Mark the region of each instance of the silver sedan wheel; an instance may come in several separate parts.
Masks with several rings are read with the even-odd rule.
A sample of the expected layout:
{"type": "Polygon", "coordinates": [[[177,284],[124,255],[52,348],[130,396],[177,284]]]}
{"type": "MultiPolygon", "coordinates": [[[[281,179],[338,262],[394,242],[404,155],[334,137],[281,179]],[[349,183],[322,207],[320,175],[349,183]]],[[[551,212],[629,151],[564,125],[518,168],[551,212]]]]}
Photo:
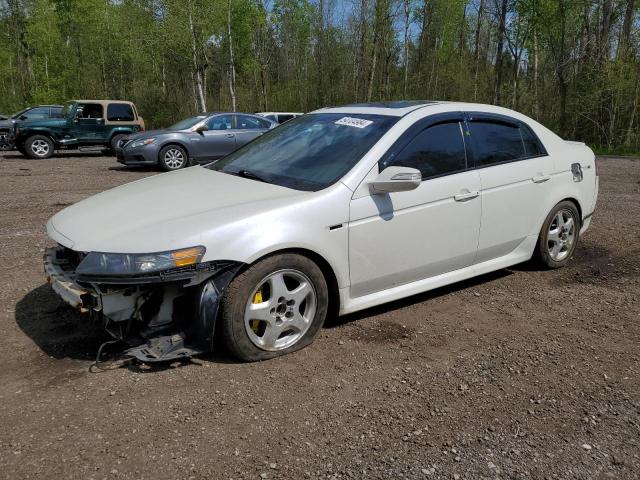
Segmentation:
{"type": "Polygon", "coordinates": [[[183,153],[179,149],[171,148],[165,152],[164,158],[164,162],[166,166],[170,169],[178,169],[183,167],[185,163],[185,159],[183,153]]]}
{"type": "Polygon", "coordinates": [[[49,152],[50,146],[45,140],[37,139],[31,143],[31,149],[33,153],[37,156],[41,157],[46,156],[49,152]]]}
{"type": "Polygon", "coordinates": [[[572,212],[566,208],[558,211],[551,222],[547,236],[547,246],[550,257],[557,262],[564,260],[572,251],[576,236],[576,220],[572,212]]]}
{"type": "Polygon", "coordinates": [[[244,322],[246,332],[252,343],[261,349],[269,351],[277,351],[285,349],[293,345],[303,337],[311,325],[315,316],[317,304],[317,295],[315,287],[308,277],[300,271],[289,269],[274,272],[263,279],[250,296],[246,305],[244,322]]]}

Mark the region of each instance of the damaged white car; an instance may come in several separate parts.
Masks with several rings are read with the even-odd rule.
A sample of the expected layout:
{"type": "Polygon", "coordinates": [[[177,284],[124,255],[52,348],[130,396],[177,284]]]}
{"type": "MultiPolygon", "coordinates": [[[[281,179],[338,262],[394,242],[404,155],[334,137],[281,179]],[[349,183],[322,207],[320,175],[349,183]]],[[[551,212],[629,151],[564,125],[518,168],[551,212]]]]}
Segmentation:
{"type": "Polygon", "coordinates": [[[396,102],[323,109],[293,120],[251,142],[234,153],[211,164],[150,177],[98,194],[61,211],[47,223],[48,234],[58,245],[45,253],[45,271],[54,290],[68,303],[99,318],[108,332],[128,346],[127,355],[149,362],[186,357],[213,350],[216,335],[241,360],[262,360],[299,349],[312,342],[327,316],[350,313],[536,258],[549,267],[562,267],[572,256],[580,235],[588,228],[596,202],[598,183],[593,152],[582,143],[567,142],[528,117],[506,109],[484,105],[437,102],[396,102]]]}

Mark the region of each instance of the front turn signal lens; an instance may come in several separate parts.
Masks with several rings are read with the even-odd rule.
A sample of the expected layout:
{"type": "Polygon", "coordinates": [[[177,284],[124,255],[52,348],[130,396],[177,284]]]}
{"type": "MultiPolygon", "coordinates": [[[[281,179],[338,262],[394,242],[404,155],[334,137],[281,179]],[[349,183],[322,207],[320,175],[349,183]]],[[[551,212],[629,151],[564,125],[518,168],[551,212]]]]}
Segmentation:
{"type": "Polygon", "coordinates": [[[204,247],[193,247],[185,249],[171,252],[171,256],[174,263],[175,267],[181,267],[193,265],[199,262],[205,252],[204,247]]]}

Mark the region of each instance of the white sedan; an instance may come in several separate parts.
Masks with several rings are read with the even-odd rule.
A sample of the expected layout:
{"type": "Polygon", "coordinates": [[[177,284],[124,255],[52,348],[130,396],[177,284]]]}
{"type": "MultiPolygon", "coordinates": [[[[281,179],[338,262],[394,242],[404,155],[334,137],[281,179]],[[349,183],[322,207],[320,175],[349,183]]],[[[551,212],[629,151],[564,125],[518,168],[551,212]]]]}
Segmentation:
{"type": "Polygon", "coordinates": [[[488,105],[439,102],[394,102],[321,109],[291,121],[267,133],[228,156],[211,164],[147,178],[90,197],[57,213],[47,224],[48,235],[59,245],[45,253],[45,271],[54,290],[78,309],[100,315],[108,332],[128,345],[126,354],[145,361],[167,360],[213,350],[214,332],[235,356],[246,361],[262,360],[294,351],[311,343],[328,315],[346,314],[534,259],[550,269],[565,265],[575,251],[579,236],[588,228],[596,204],[598,180],[593,151],[581,143],[565,141],[535,121],[517,112],[488,105]]]}

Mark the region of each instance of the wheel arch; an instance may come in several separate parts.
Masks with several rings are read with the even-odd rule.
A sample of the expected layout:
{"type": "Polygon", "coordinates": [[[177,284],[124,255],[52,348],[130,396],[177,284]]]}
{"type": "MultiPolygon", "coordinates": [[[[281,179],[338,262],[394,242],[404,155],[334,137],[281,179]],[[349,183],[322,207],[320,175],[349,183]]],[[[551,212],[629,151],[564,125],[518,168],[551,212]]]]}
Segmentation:
{"type": "Polygon", "coordinates": [[[321,270],[327,284],[329,295],[329,303],[327,315],[328,318],[337,318],[340,308],[340,297],[337,276],[331,264],[321,255],[314,251],[307,248],[299,247],[289,247],[271,251],[257,258],[250,263],[244,265],[244,267],[237,272],[236,276],[243,271],[253,265],[267,258],[277,255],[285,254],[289,253],[301,255],[313,261],[321,270]]]}
{"type": "Polygon", "coordinates": [[[582,223],[583,215],[583,210],[581,205],[578,199],[574,197],[570,196],[565,198],[556,203],[556,205],[564,201],[568,201],[574,203],[578,211],[579,217],[580,222],[582,223]]]}
{"type": "Polygon", "coordinates": [[[568,201],[574,204],[578,211],[580,224],[582,221],[583,210],[582,207],[578,199],[573,195],[566,195],[560,197],[557,201],[552,202],[547,209],[539,223],[538,228],[538,236],[550,212],[560,203],[564,201],[568,201]]]}
{"type": "Polygon", "coordinates": [[[174,139],[170,139],[165,143],[161,144],[158,148],[157,161],[160,165],[161,157],[161,152],[166,148],[170,146],[177,146],[185,150],[187,157],[187,162],[188,162],[187,166],[189,166],[191,159],[191,154],[187,146],[182,142],[178,140],[174,139]]]}
{"type": "Polygon", "coordinates": [[[121,129],[113,129],[107,141],[108,143],[112,143],[111,142],[115,136],[120,135],[130,135],[136,132],[129,128],[123,128],[121,129]]]}

